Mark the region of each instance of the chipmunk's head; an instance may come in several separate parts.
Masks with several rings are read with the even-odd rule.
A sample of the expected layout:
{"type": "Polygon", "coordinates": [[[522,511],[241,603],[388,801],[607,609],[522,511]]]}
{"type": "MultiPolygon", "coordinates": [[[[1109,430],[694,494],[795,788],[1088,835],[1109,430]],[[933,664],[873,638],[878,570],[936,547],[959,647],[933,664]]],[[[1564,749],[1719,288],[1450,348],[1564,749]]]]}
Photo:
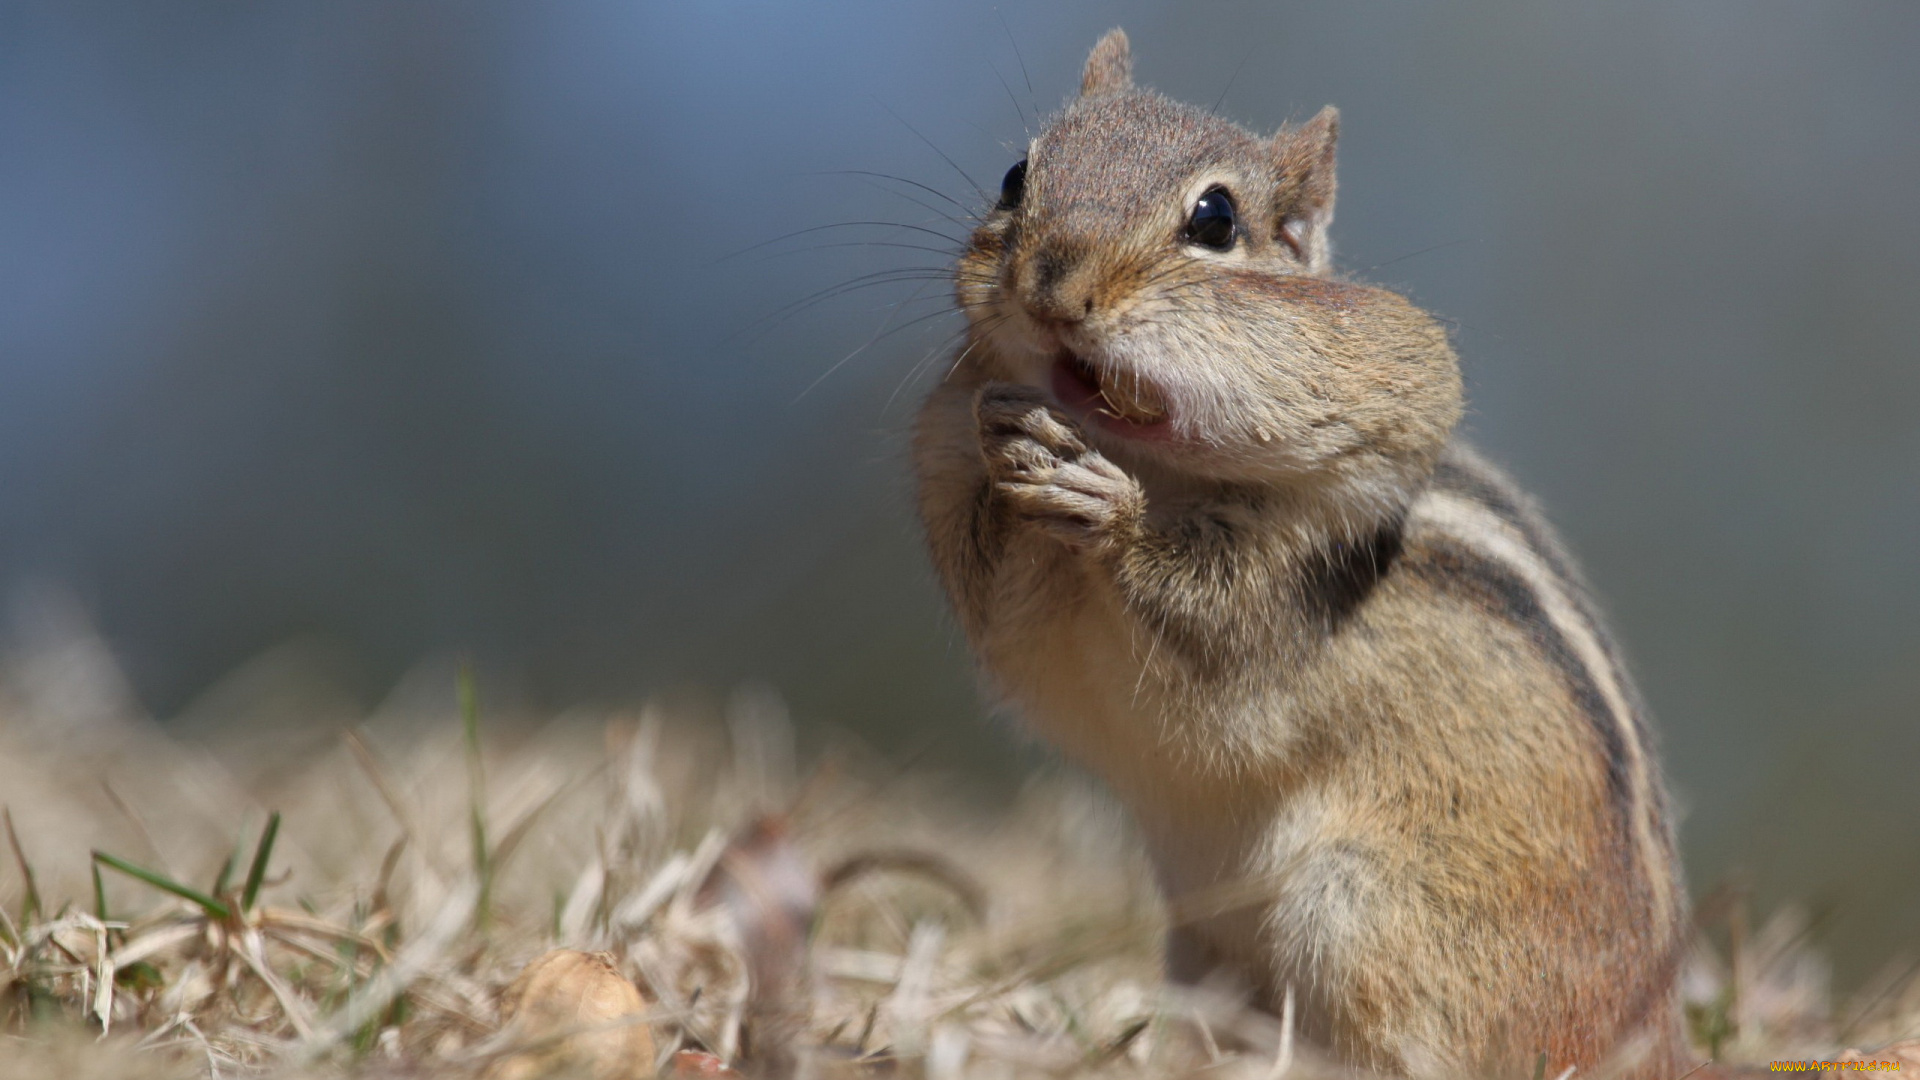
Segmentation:
{"type": "Polygon", "coordinates": [[[1054,394],[1108,452],[1222,479],[1316,482],[1335,472],[1385,466],[1390,474],[1424,472],[1460,411],[1457,365],[1439,326],[1397,295],[1329,278],[1338,113],[1332,108],[1264,139],[1214,115],[1132,86],[1128,38],[1116,29],[1099,40],[1086,64],[1079,97],[1052,121],[1005,176],[999,200],[974,232],[958,267],[957,296],[973,327],[971,346],[988,377],[1034,385],[1054,394]]]}

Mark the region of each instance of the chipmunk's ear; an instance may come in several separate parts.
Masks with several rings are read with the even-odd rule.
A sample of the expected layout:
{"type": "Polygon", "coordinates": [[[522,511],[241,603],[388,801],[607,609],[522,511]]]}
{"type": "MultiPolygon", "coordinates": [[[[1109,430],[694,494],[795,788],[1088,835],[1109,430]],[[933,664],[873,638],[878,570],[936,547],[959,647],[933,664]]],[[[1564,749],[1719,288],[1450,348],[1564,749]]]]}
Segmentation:
{"type": "Polygon", "coordinates": [[[1084,67],[1081,86],[1081,97],[1091,97],[1124,92],[1132,88],[1130,44],[1126,33],[1121,28],[1114,28],[1106,33],[1095,45],[1084,67]]]}
{"type": "Polygon", "coordinates": [[[1278,161],[1284,213],[1279,225],[1280,238],[1315,272],[1324,271],[1330,262],[1330,244],[1326,233],[1333,217],[1336,188],[1335,150],[1339,126],[1339,112],[1329,105],[1301,126],[1284,128],[1275,136],[1274,145],[1278,161]]]}

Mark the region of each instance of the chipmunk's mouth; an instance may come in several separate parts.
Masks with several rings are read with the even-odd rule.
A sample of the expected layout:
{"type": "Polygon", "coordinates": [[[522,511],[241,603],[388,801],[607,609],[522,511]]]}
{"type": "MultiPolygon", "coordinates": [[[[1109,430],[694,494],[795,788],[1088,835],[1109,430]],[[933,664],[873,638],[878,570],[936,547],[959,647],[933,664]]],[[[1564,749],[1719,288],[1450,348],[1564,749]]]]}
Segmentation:
{"type": "Polygon", "coordinates": [[[1104,429],[1134,438],[1168,438],[1171,434],[1170,411],[1163,395],[1153,383],[1132,372],[1104,370],[1071,351],[1063,351],[1055,360],[1051,373],[1051,390],[1069,412],[1097,423],[1104,429]]]}

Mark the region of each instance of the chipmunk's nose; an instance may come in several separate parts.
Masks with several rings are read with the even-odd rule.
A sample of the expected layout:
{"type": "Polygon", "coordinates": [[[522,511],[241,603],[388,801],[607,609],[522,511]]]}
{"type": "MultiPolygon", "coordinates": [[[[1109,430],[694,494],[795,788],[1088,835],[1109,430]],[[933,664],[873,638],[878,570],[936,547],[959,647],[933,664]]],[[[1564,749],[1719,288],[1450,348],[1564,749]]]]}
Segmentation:
{"type": "Polygon", "coordinates": [[[1055,244],[1042,247],[1021,259],[1015,268],[1015,285],[1016,293],[1029,314],[1042,322],[1063,323],[1080,323],[1095,314],[1095,284],[1081,253],[1069,247],[1055,244]]]}

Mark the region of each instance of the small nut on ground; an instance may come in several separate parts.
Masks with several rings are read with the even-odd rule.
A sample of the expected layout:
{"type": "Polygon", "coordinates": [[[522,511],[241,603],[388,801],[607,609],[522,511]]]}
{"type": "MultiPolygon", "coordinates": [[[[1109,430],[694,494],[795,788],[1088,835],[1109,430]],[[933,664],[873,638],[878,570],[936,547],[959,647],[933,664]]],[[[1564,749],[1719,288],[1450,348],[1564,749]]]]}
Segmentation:
{"type": "Polygon", "coordinates": [[[560,949],[547,952],[531,961],[501,996],[501,1017],[520,1051],[501,1059],[487,1074],[488,1080],[531,1080],[536,1077],[563,1076],[608,1080],[640,1080],[654,1075],[655,1045],[644,1017],[649,1004],[632,983],[617,971],[610,956],[560,949]]]}

